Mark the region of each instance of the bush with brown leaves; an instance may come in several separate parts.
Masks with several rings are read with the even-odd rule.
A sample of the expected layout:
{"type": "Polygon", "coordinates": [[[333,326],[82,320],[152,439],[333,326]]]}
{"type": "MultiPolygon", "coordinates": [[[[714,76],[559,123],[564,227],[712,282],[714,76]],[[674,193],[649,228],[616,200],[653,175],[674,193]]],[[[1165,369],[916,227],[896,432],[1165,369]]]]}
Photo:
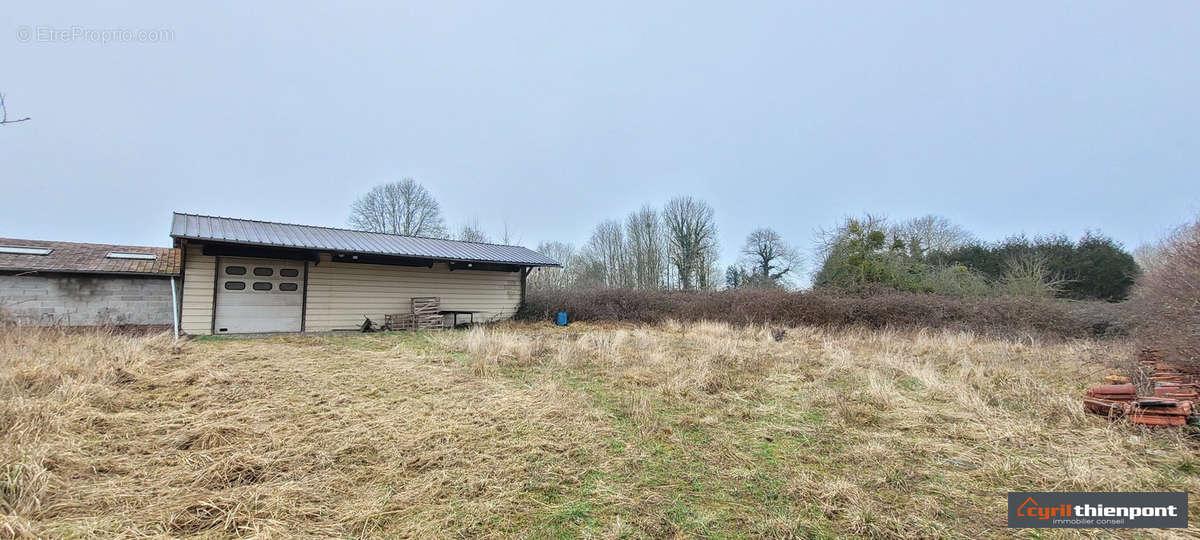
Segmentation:
{"type": "Polygon", "coordinates": [[[777,324],[791,326],[846,327],[851,326],[969,330],[986,334],[1007,335],[1034,333],[1064,337],[1119,335],[1124,333],[1120,307],[1102,302],[1085,302],[1012,297],[958,298],[935,295],[877,291],[855,294],[814,291],[792,292],[774,290],[740,289],[712,292],[656,291],[620,289],[530,291],[520,317],[529,320],[548,320],[558,311],[566,311],[572,321],[622,321],[649,323],[671,320],[692,321],[708,320],[737,324],[777,324]]]}
{"type": "Polygon", "coordinates": [[[1135,336],[1141,346],[1162,350],[1167,361],[1200,374],[1200,218],[1181,228],[1161,243],[1147,262],[1145,272],[1137,282],[1130,302],[1135,336]]]}

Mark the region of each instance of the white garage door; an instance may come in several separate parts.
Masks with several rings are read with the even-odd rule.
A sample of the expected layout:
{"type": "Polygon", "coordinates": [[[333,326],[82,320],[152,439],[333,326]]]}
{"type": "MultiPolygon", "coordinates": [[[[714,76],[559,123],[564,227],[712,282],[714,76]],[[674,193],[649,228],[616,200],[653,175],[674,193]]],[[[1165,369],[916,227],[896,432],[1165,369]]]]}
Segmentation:
{"type": "Polygon", "coordinates": [[[301,328],[303,297],[304,263],[295,261],[226,257],[219,257],[214,327],[217,333],[298,332],[301,328]]]}

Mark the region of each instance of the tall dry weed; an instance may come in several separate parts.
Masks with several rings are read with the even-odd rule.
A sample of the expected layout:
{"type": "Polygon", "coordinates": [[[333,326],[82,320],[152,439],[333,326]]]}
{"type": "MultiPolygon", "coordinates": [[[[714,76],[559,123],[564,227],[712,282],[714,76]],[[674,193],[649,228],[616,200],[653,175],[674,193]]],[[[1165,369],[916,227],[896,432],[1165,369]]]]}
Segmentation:
{"type": "Polygon", "coordinates": [[[479,325],[468,330],[465,338],[466,348],[473,358],[472,368],[476,375],[494,376],[502,366],[528,366],[532,362],[539,345],[536,339],[513,332],[500,330],[489,330],[479,325]]]}
{"type": "Polygon", "coordinates": [[[701,321],[693,323],[669,323],[666,328],[676,333],[665,340],[662,332],[649,329],[597,328],[582,332],[540,337],[538,342],[503,327],[475,327],[462,339],[476,375],[493,375],[500,366],[518,366],[540,363],[563,368],[574,368],[585,365],[604,370],[615,379],[627,381],[639,386],[654,387],[668,395],[714,394],[737,387],[756,377],[761,377],[777,359],[779,346],[769,329],[757,326],[736,328],[724,322],[701,321]]]}
{"type": "Polygon", "coordinates": [[[96,331],[66,333],[63,329],[9,326],[0,333],[0,512],[13,518],[5,527],[15,532],[22,526],[27,533],[27,522],[60,502],[56,497],[62,482],[61,472],[81,465],[86,456],[78,453],[79,442],[73,438],[82,429],[87,429],[99,412],[111,407],[115,387],[134,383],[151,364],[170,351],[171,341],[167,336],[139,337],[96,331]]]}
{"type": "Polygon", "coordinates": [[[323,537],[686,536],[807,537],[865,536],[902,538],[1004,536],[1003,491],[1017,487],[1034,490],[1200,491],[1193,440],[1082,415],[1077,399],[1083,384],[1133,348],[1122,340],[1001,339],[959,330],[790,327],[696,321],[649,325],[577,323],[567,327],[510,323],[457,332],[285,337],[188,343],[179,352],[152,337],[98,343],[93,336],[29,336],[4,342],[2,420],[14,428],[0,434],[0,535],[284,537],[300,532],[323,537]],[[79,358],[38,362],[40,349],[79,358]],[[942,509],[914,515],[912,508],[942,509]]]}
{"type": "MultiPolygon", "coordinates": [[[[300,530],[318,536],[429,536],[450,530],[467,537],[483,533],[478,522],[449,523],[445,519],[456,511],[482,517],[490,511],[509,513],[523,503],[518,479],[535,479],[548,485],[564,482],[564,462],[585,463],[606,431],[577,404],[577,397],[550,382],[525,391],[488,377],[480,380],[404,348],[350,349],[328,338],[282,338],[186,344],[177,352],[170,338],[22,329],[0,336],[0,526],[0,535],[46,537],[68,530],[79,536],[287,536],[300,530]],[[398,486],[384,499],[368,484],[398,486]]],[[[535,356],[537,339],[512,333],[471,347],[495,366],[524,364],[535,356]]]]}

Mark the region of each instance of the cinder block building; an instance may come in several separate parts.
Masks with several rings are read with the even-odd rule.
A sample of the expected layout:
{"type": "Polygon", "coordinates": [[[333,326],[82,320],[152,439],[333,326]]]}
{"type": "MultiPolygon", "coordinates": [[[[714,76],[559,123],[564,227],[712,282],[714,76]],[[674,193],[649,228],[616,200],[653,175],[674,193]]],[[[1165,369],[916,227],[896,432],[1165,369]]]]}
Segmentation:
{"type": "Polygon", "coordinates": [[[172,289],[180,275],[181,259],[179,249],[166,248],[0,238],[0,320],[6,319],[21,324],[35,325],[140,327],[170,329],[174,320],[172,289]]]}

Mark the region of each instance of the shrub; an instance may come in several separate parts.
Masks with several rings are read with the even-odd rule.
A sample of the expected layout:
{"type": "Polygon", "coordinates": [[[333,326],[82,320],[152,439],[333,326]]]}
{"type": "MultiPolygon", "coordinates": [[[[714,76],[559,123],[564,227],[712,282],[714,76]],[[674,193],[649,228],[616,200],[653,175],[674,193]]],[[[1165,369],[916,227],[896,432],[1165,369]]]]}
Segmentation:
{"type": "Polygon", "coordinates": [[[872,288],[880,288],[912,293],[930,293],[957,297],[994,295],[996,291],[984,276],[961,265],[948,266],[930,265],[903,253],[892,251],[864,255],[853,260],[854,264],[848,264],[852,259],[842,258],[835,252],[827,258],[814,283],[821,288],[857,292],[872,288]]]}
{"type": "Polygon", "coordinates": [[[1181,228],[1164,242],[1153,258],[1153,262],[1138,281],[1131,298],[1135,336],[1143,346],[1161,349],[1168,360],[1195,373],[1200,373],[1200,218],[1191,224],[1181,228]]]}
{"type": "Polygon", "coordinates": [[[1028,279],[1010,284],[1014,265],[1026,266],[1020,274],[1028,278],[1030,261],[1040,261],[1037,265],[1050,280],[1058,282],[1052,287],[1054,296],[1075,299],[1098,299],[1113,302],[1124,300],[1140,270],[1132,255],[1111,238],[1088,232],[1076,243],[1064,236],[1039,237],[1031,240],[1020,235],[995,244],[977,244],[961,247],[949,252],[931,252],[924,261],[934,265],[962,265],[998,284],[999,292],[1004,293],[1014,286],[1024,294],[1037,291],[1046,292],[1044,287],[1028,279]]]}
{"type": "Polygon", "coordinates": [[[887,290],[867,290],[853,294],[821,290],[797,292],[745,289],[709,292],[661,291],[639,291],[626,289],[530,291],[525,305],[518,317],[530,320],[549,320],[556,311],[567,311],[571,320],[588,321],[622,321],[652,323],[668,320],[692,321],[709,320],[741,325],[770,323],[792,326],[818,326],[833,327],[852,326],[918,328],[947,328],[1006,335],[1034,333],[1065,337],[1120,334],[1123,328],[1117,307],[1098,302],[1077,302],[1015,297],[957,298],[938,295],[903,293],[887,290]]]}
{"type": "Polygon", "coordinates": [[[1048,298],[1057,296],[1062,290],[1064,281],[1056,275],[1052,274],[1046,257],[1035,252],[1014,255],[1007,263],[1007,269],[1004,275],[998,283],[999,290],[1005,295],[1048,298]]]}
{"type": "Polygon", "coordinates": [[[956,297],[976,297],[989,296],[994,294],[993,286],[981,274],[971,271],[966,266],[928,266],[922,276],[923,292],[933,293],[956,297]]]}
{"type": "Polygon", "coordinates": [[[1088,232],[1075,246],[1071,259],[1071,274],[1067,276],[1068,280],[1064,285],[1064,295],[1073,298],[1096,298],[1111,301],[1125,300],[1140,270],[1133,256],[1112,239],[1088,232]]]}

